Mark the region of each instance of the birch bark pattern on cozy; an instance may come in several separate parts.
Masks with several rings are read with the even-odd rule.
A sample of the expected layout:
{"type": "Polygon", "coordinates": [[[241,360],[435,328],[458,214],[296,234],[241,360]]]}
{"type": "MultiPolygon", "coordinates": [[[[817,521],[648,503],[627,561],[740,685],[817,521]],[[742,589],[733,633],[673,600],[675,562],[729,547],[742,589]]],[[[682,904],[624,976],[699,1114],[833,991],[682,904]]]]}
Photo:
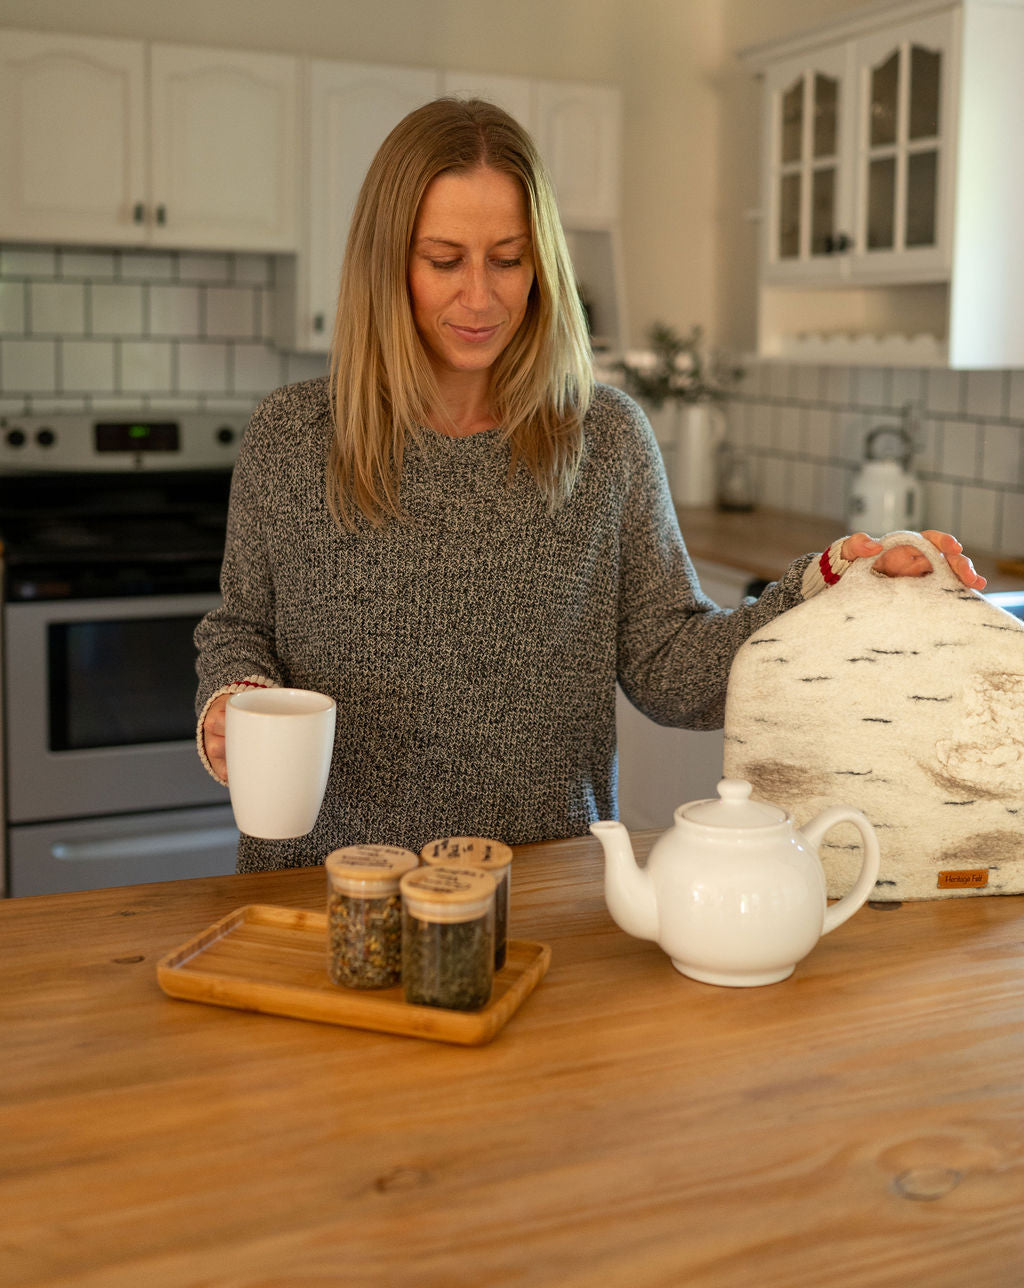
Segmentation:
{"type": "MultiPolygon", "coordinates": [[[[917,534],[895,533],[884,538],[884,547],[910,542],[925,552],[934,569],[924,578],[887,578],[874,571],[874,560],[857,560],[839,583],[754,633],[739,650],[730,673],[725,721],[724,774],[751,781],[755,797],[784,806],[798,825],[831,804],[861,808],[876,829],[882,856],[881,874],[871,898],[888,901],[1024,891],[1024,854],[1020,843],[1024,812],[1024,624],[962,585],[932,545],[917,534]]],[[[860,865],[859,838],[845,826],[828,834],[820,849],[831,897],[847,890],[860,865]]]]}

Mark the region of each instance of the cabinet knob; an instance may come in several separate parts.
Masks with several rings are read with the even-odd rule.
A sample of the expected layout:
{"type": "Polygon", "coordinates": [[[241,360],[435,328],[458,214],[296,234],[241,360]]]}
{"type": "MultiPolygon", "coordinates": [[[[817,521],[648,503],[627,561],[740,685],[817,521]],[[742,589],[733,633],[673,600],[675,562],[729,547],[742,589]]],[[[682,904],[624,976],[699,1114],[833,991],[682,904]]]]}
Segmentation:
{"type": "Polygon", "coordinates": [[[134,205],[132,214],[133,222],[138,225],[145,223],[145,207],[143,202],[138,202],[134,205]]]}
{"type": "Polygon", "coordinates": [[[852,247],[852,238],[846,234],[842,232],[833,235],[826,236],[825,242],[826,252],[830,254],[837,253],[842,253],[848,250],[852,247]]]}
{"type": "Polygon", "coordinates": [[[156,221],[158,225],[166,225],[167,221],[167,214],[165,205],[161,203],[156,206],[156,221]]]}
{"type": "Polygon", "coordinates": [[[323,333],[325,326],[325,319],[324,314],[320,313],[314,314],[313,323],[313,328],[316,333],[323,333]]]}

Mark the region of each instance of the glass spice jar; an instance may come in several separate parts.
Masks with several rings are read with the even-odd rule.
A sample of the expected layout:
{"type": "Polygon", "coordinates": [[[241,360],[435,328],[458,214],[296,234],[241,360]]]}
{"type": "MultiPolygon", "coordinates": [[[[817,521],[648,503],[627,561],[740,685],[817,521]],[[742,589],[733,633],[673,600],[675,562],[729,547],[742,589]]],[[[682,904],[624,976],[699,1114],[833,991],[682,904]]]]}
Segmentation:
{"type": "Polygon", "coordinates": [[[460,836],[436,840],[423,847],[420,857],[428,865],[455,865],[479,868],[492,874],[496,882],[495,905],[495,971],[500,970],[506,962],[507,955],[512,849],[501,842],[486,838],[460,836]]]}
{"type": "Polygon", "coordinates": [[[402,910],[402,979],[406,1003],[466,1011],[480,1010],[490,1001],[494,968],[494,877],[483,870],[456,866],[429,866],[405,873],[401,880],[402,910]]]}
{"type": "Polygon", "coordinates": [[[334,984],[363,989],[386,988],[398,984],[401,978],[401,877],[419,864],[414,852],[397,847],[370,845],[356,845],[332,851],[325,861],[328,882],[327,925],[329,977],[334,984]]]}

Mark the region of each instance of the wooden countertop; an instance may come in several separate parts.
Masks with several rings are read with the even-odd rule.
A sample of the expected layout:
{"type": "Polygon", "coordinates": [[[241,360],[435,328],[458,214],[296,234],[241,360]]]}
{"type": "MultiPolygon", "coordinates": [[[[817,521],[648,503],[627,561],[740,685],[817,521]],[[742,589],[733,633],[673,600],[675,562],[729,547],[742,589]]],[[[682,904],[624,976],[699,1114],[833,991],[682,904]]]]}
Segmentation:
{"type": "MultiPolygon", "coordinates": [[[[776,580],[794,559],[801,554],[823,550],[844,533],[841,522],[760,507],[750,512],[723,512],[711,507],[678,507],[677,512],[684,539],[692,557],[751,572],[766,580],[776,580]]],[[[1024,590],[1024,576],[1011,574],[1000,568],[998,556],[968,548],[976,569],[989,580],[988,590],[1024,590]]]]}
{"type": "Polygon", "coordinates": [[[550,973],[491,1045],[466,1048],[172,1000],[157,988],[156,961],[232,909],[254,902],[320,909],[324,892],[321,868],[20,899],[0,904],[4,1076],[0,1112],[0,1283],[102,1288],[334,1284],[428,1288],[504,1285],[611,1288],[877,1288],[914,1283],[936,1288],[1017,1288],[1024,1262],[1024,898],[975,897],[862,910],[819,944],[785,983],[734,991],[684,979],[655,945],[631,939],[612,924],[603,904],[601,851],[591,837],[516,851],[511,932],[552,945],[550,973]]]}

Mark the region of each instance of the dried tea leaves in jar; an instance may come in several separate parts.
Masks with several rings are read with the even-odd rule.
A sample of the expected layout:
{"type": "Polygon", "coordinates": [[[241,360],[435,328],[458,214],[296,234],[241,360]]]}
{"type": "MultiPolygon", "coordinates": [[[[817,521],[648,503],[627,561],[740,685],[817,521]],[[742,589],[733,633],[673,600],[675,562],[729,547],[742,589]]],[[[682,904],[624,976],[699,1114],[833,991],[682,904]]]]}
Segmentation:
{"type": "Polygon", "coordinates": [[[328,973],[333,983],[354,988],[386,988],[400,983],[402,931],[400,880],[403,875],[417,866],[419,860],[413,852],[398,847],[358,845],[333,851],[325,861],[328,883],[327,923],[328,939],[328,973]]]}
{"type": "Polygon", "coordinates": [[[421,858],[428,865],[452,865],[479,868],[494,876],[496,883],[495,906],[495,971],[504,967],[507,956],[511,869],[513,854],[511,848],[500,841],[479,837],[456,836],[432,841],[421,850],[421,858]]]}
{"type": "Polygon", "coordinates": [[[402,877],[402,977],[405,999],[410,1004],[469,1011],[482,1009],[490,1000],[494,966],[494,910],[495,878],[483,870],[456,866],[430,866],[416,869],[402,877]]]}

